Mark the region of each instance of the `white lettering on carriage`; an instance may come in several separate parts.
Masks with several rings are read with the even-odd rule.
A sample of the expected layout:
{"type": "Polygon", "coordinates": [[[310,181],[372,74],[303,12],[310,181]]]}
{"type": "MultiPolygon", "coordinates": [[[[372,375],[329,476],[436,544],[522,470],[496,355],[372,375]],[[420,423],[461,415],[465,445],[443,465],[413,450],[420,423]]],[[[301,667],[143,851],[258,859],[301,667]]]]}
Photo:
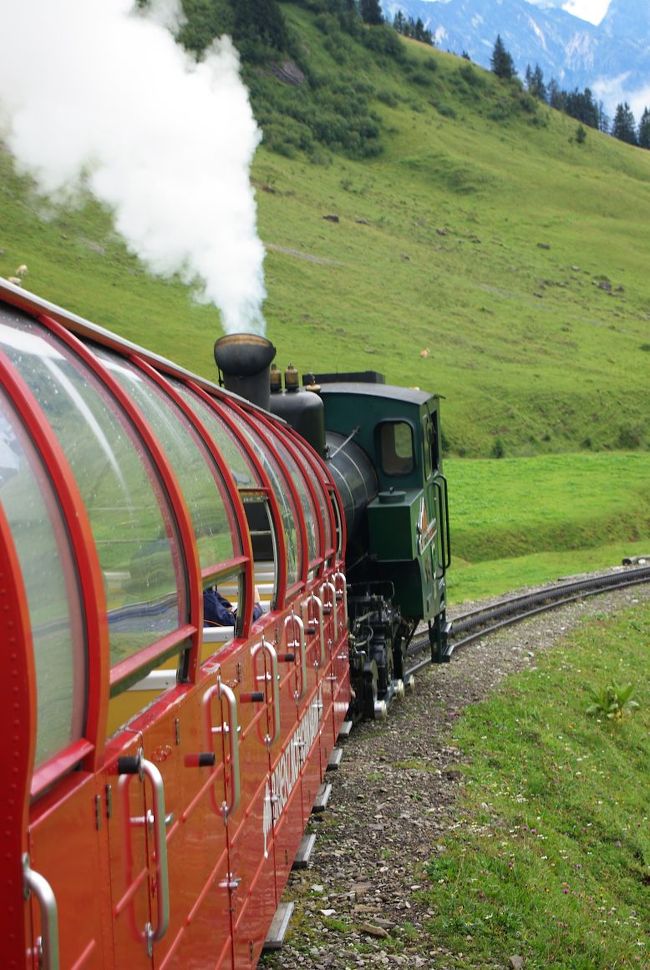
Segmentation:
{"type": "Polygon", "coordinates": [[[319,684],[317,695],[298,723],[276,766],[266,787],[263,816],[264,856],[268,858],[268,839],[274,823],[278,821],[285,808],[299,777],[301,769],[318,734],[323,711],[322,688],[319,684]]]}

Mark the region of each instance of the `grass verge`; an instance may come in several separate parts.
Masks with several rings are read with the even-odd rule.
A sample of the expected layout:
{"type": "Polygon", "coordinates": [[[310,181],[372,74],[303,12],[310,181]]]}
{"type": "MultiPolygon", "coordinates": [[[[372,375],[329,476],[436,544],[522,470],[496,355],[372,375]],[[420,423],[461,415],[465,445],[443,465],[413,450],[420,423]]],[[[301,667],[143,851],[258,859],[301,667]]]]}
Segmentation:
{"type": "Polygon", "coordinates": [[[457,954],[452,967],[469,968],[506,960],[510,954],[522,955],[529,970],[588,970],[648,966],[650,943],[650,834],[648,808],[650,801],[650,673],[646,662],[650,632],[650,606],[594,621],[569,638],[565,647],[539,657],[537,667],[508,680],[502,690],[486,702],[467,709],[457,726],[454,741],[470,759],[461,807],[462,823],[446,840],[428,868],[431,884],[427,901],[435,914],[429,925],[430,934],[457,954]],[[601,688],[610,683],[633,682],[640,710],[618,723],[587,716],[588,687],[601,688]]]}

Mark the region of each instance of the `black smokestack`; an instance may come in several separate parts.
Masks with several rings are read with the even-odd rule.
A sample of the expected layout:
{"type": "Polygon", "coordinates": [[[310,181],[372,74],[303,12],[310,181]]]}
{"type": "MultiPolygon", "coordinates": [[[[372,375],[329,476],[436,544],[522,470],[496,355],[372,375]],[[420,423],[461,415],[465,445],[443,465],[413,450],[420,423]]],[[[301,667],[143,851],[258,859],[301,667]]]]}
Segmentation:
{"type": "Polygon", "coordinates": [[[276,348],[267,338],[249,333],[237,333],[223,336],[214,343],[214,356],[222,382],[227,389],[268,410],[270,398],[270,365],[276,355],[276,348]]]}

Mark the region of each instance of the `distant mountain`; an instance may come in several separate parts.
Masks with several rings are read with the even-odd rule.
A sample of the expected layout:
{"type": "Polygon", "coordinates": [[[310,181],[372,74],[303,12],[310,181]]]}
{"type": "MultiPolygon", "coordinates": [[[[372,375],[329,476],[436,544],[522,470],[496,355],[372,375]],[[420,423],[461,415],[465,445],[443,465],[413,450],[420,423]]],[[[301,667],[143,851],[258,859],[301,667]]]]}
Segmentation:
{"type": "Polygon", "coordinates": [[[650,104],[650,3],[646,0],[611,0],[607,14],[598,26],[577,18],[562,8],[569,0],[383,0],[384,11],[391,21],[398,8],[414,19],[421,18],[425,26],[432,31],[438,47],[458,53],[466,52],[476,62],[488,68],[496,36],[500,34],[507,49],[511,54],[521,77],[528,65],[540,64],[547,82],[553,77],[565,89],[590,87],[611,112],[618,101],[628,100],[639,115],[645,104],[650,104]]]}

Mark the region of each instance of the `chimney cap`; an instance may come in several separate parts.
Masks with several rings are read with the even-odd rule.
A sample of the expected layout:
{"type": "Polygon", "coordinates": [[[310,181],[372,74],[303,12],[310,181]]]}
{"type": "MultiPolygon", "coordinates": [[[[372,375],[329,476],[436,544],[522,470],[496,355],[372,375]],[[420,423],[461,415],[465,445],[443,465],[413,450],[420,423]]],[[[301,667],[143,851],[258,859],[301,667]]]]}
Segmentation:
{"type": "Polygon", "coordinates": [[[270,340],[257,334],[251,333],[236,333],[223,336],[216,341],[214,347],[214,357],[217,365],[224,375],[235,375],[245,377],[253,376],[270,365],[276,354],[276,349],[270,340]]]}

